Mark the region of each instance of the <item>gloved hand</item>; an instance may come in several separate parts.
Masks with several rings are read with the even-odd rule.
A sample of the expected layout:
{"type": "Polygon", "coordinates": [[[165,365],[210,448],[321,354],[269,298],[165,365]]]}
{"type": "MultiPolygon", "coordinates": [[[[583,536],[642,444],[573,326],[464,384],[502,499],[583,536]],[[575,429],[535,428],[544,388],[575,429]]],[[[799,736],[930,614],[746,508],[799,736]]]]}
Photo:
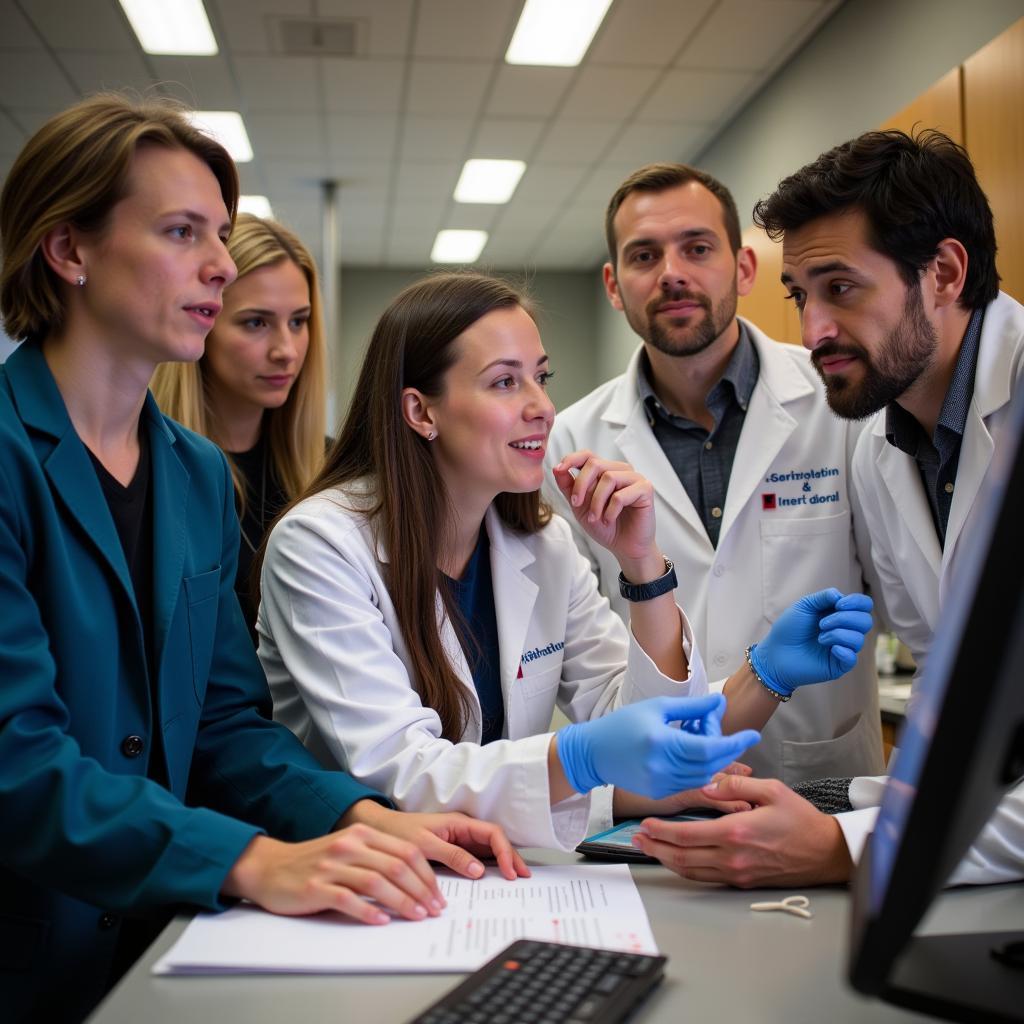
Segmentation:
{"type": "Polygon", "coordinates": [[[653,698],[626,706],[597,719],[564,727],[556,734],[556,749],[568,782],[582,794],[602,784],[610,784],[649,797],[658,798],[703,785],[761,738],[759,733],[750,729],[728,736],[721,735],[721,718],[727,702],[721,694],[702,697],[653,698]],[[667,723],[683,721],[683,728],[674,728],[667,723]]]}
{"type": "Polygon", "coordinates": [[[771,689],[789,697],[798,686],[833,680],[843,675],[853,667],[873,622],[871,614],[873,603],[869,596],[857,592],[844,596],[837,588],[830,588],[801,598],[788,608],[773,625],[766,638],[751,647],[750,657],[755,671],[771,689]]]}

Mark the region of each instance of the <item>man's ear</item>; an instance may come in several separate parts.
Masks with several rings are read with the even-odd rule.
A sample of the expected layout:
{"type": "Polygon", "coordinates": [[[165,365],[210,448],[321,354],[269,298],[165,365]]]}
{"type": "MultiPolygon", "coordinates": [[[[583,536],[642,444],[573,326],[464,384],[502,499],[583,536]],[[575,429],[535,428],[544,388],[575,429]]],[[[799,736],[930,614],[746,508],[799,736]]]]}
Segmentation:
{"type": "Polygon", "coordinates": [[[78,284],[80,279],[85,279],[88,275],[87,261],[84,254],[80,234],[70,223],[61,223],[45,234],[40,245],[42,254],[48,265],[58,277],[72,285],[78,284]]]}
{"type": "Polygon", "coordinates": [[[620,311],[624,309],[621,299],[614,267],[610,262],[606,262],[603,266],[602,271],[603,281],[607,297],[612,307],[620,311]]]}
{"type": "Polygon", "coordinates": [[[939,243],[936,255],[925,273],[933,274],[933,298],[936,306],[951,306],[956,304],[965,286],[969,257],[964,245],[955,238],[946,238],[939,243]]]}
{"type": "Polygon", "coordinates": [[[749,246],[741,246],[736,252],[737,276],[737,295],[742,296],[748,295],[754,287],[757,271],[757,257],[753,248],[749,246]]]}
{"type": "Polygon", "coordinates": [[[427,397],[415,388],[404,388],[401,395],[401,402],[403,418],[408,426],[423,438],[430,440],[437,436],[437,430],[431,406],[427,397]]]}

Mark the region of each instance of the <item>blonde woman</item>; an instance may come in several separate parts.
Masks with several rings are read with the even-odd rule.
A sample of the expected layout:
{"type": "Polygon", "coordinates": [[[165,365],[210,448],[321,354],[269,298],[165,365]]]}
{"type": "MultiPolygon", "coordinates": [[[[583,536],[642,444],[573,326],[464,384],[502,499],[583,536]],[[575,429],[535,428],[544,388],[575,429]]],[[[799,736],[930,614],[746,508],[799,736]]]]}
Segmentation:
{"type": "Polygon", "coordinates": [[[239,276],[224,292],[224,305],[207,340],[205,355],[198,363],[165,363],[158,369],[151,386],[163,413],[215,441],[227,454],[233,477],[241,531],[236,590],[252,637],[258,601],[251,580],[251,564],[273,517],[312,479],[324,456],[325,390],[325,342],[315,260],[293,232],[274,221],[240,213],[227,245],[239,276]]]}

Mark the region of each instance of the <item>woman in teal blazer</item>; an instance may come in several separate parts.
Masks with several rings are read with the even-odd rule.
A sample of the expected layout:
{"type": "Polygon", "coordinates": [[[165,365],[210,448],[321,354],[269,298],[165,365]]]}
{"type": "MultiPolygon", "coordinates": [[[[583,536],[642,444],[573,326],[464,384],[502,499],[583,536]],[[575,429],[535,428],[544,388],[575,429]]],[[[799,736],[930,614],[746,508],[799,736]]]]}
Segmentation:
{"type": "Polygon", "coordinates": [[[457,815],[404,815],[342,772],[322,770],[287,730],[271,722],[266,688],[233,591],[239,537],[230,472],[216,447],[161,415],[146,387],[153,370],[162,359],[197,359],[234,269],[224,246],[237,196],[237,176],[228,154],[167,107],[100,96],[52,119],[30,140],[8,175],[0,202],[0,305],[8,334],[24,341],[0,371],[0,979],[5,1019],[79,1020],[141,948],[140,915],[165,916],[179,907],[217,909],[242,896],[283,914],[334,908],[374,924],[388,918],[367,896],[414,920],[440,911],[442,902],[427,856],[475,877],[483,868],[467,848],[496,853],[507,877],[526,870],[498,829],[457,815]]]}

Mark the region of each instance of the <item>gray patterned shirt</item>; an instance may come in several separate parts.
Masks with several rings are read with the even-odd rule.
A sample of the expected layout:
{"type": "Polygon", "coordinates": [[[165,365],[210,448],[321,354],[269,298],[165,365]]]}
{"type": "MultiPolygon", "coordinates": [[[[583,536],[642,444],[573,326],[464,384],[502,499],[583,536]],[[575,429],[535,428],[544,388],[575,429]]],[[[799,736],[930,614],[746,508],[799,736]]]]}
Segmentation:
{"type": "Polygon", "coordinates": [[[741,321],[739,341],[721,378],[710,391],[705,403],[714,420],[711,431],[685,417],[674,414],[662,405],[651,386],[646,352],[639,362],[637,386],[652,431],[700,516],[712,545],[717,547],[731,470],[750,398],[759,375],[759,358],[746,326],[741,321]]]}

